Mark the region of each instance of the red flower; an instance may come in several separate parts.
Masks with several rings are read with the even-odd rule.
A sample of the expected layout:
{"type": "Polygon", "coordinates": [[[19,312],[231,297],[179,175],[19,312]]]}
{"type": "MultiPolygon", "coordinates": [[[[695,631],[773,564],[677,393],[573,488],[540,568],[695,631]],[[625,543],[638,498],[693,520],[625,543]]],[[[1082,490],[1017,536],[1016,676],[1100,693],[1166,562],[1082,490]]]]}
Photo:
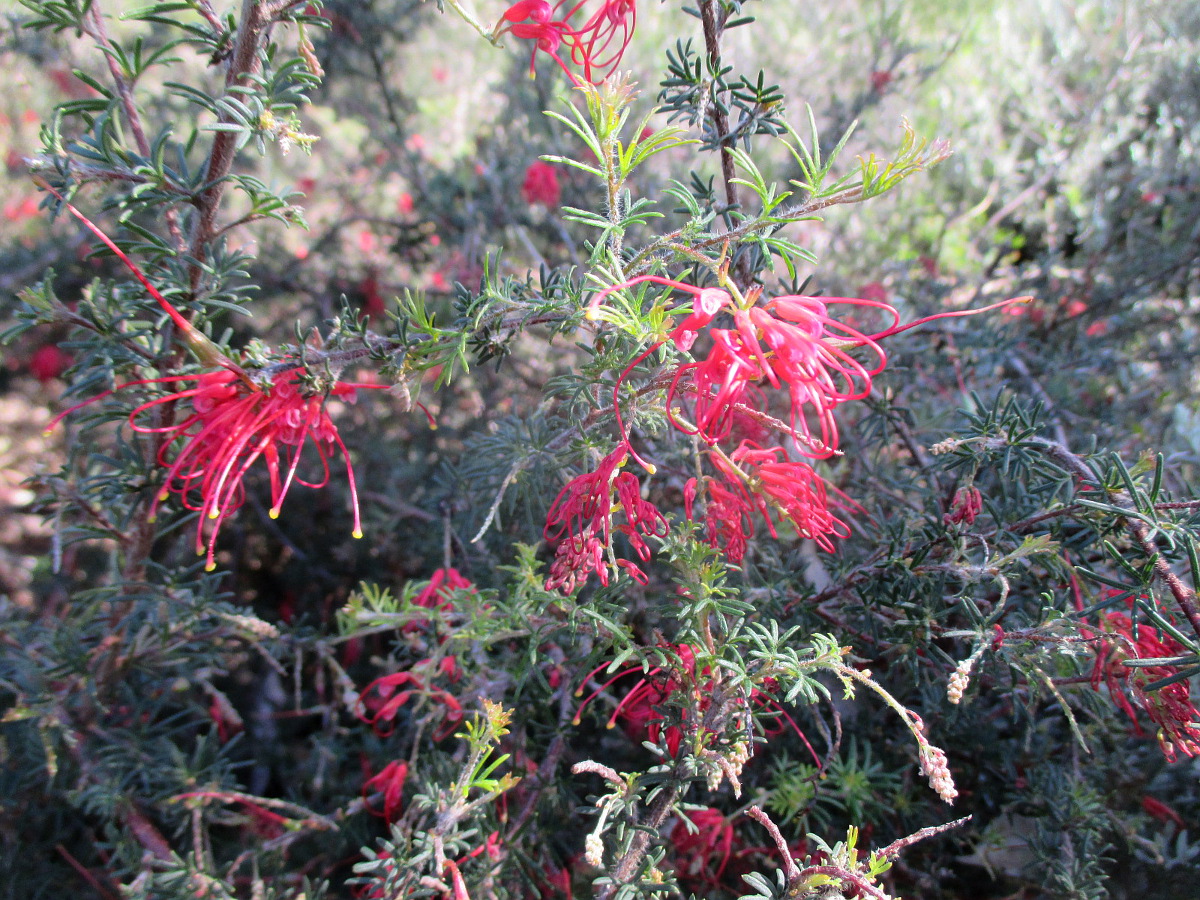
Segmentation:
{"type": "Polygon", "coordinates": [[[334,383],[324,393],[304,381],[305,370],[293,368],[277,373],[265,384],[250,383],[231,370],[145,380],[122,385],[195,381],[196,385],[142,404],[129,415],[130,427],[142,434],[165,434],[157,459],[168,471],[162,487],[151,506],[151,522],[160,503],[176,492],[185,508],[201,513],[196,532],[197,554],[207,553],[206,569],[213,570],[216,539],[223,521],[241,506],[244,498],[243,479],[253,464],[262,458],[270,478],[272,501],[270,516],[277,517],[293,481],[317,489],[327,484],[329,473],[328,458],[334,450],[340,451],[345,461],[353,514],[353,537],[362,537],[356,485],[349,455],[325,408],[325,395],[352,398],[358,388],[380,388],[384,385],[334,383]],[[192,412],[170,426],[150,426],[139,423],[143,413],[160,406],[183,401],[190,403],[192,412]],[[323,476],[314,483],[297,476],[301,452],[310,439],[322,464],[323,476]],[[172,460],[169,452],[178,441],[182,443],[172,460]],[[205,539],[205,519],[214,521],[205,539]]]}
{"type": "Polygon", "coordinates": [[[389,762],[382,770],[364,783],[363,789],[364,807],[373,815],[379,816],[393,823],[399,817],[401,809],[401,799],[408,772],[408,765],[405,760],[389,762]],[[372,795],[376,793],[382,794],[383,804],[382,809],[372,805],[372,795]]]}
{"type": "MultiPolygon", "coordinates": [[[[666,646],[679,659],[676,669],[655,666],[642,676],[617,704],[606,724],[609,729],[620,725],[630,739],[639,744],[647,740],[657,744],[662,741],[672,759],[678,755],[683,733],[677,725],[663,726],[666,720],[662,707],[673,694],[686,690],[693,692],[698,712],[703,712],[710,707],[714,684],[710,669],[706,666],[697,677],[695,648],[684,644],[666,646]]],[[[794,721],[775,699],[756,688],[751,688],[749,696],[754,705],[774,707],[776,717],[786,722],[808,748],[819,767],[820,760],[794,721]]],[[[573,719],[573,724],[579,725],[584,710],[594,699],[618,681],[644,671],[640,666],[633,666],[618,672],[595,689],[580,705],[573,719]]],[[[764,725],[764,733],[770,736],[782,734],[786,727],[772,719],[769,725],[764,725]]],[[[584,684],[607,667],[606,663],[585,677],[584,684]]],[[[584,688],[582,684],[575,695],[582,696],[584,688]]],[[[683,713],[685,722],[689,711],[685,709],[683,713]]],[[[770,690],[778,689],[763,683],[770,690]]]]}
{"type": "Polygon", "coordinates": [[[73,363],[73,358],[55,345],[47,344],[37,349],[31,356],[28,363],[29,372],[42,383],[46,382],[59,377],[73,363]]]}
{"type": "Polygon", "coordinates": [[[1188,679],[1178,681],[1149,692],[1144,686],[1179,673],[1179,666],[1165,665],[1130,667],[1123,665],[1124,659],[1148,659],[1177,657],[1185,654],[1185,648],[1167,632],[1158,633],[1149,623],[1140,623],[1135,640],[1131,616],[1121,612],[1107,612],[1101,616],[1101,627],[1116,633],[1118,639],[1105,638],[1098,653],[1092,676],[1092,686],[1099,690],[1101,680],[1105,683],[1114,701],[1130,718],[1138,735],[1143,733],[1134,708],[1123,686],[1158,728],[1157,738],[1167,762],[1174,762],[1179,751],[1190,757],[1200,755],[1200,712],[1191,701],[1188,679]]]}
{"type": "Polygon", "coordinates": [[[578,0],[572,4],[567,0],[560,0],[552,6],[548,0],[520,0],[507,9],[493,32],[493,38],[510,32],[517,38],[536,41],[529,73],[534,76],[537,50],[541,50],[552,58],[575,84],[579,84],[581,80],[567,64],[581,67],[583,75],[582,81],[600,83],[615,70],[631,38],[636,21],[635,0],[605,0],[593,15],[576,28],[570,20],[582,17],[589,0],[578,0]],[[559,53],[564,46],[567,50],[567,60],[559,53]]]}
{"type": "MultiPolygon", "coordinates": [[[[720,478],[705,478],[707,501],[705,517],[709,543],[725,552],[732,562],[740,563],[754,531],[754,513],[761,515],[772,537],[777,537],[772,511],[794,528],[799,536],[813,540],[823,549],[833,551],[832,538],[847,538],[850,529],[831,512],[831,505],[855,507],[854,503],[839,493],[832,504],[824,480],[806,463],[788,460],[782,447],[766,449],[744,440],[730,457],[716,452],[712,457],[720,478]]],[[[697,485],[694,478],[685,488],[685,511],[690,521],[693,517],[697,485]]]]}
{"type": "MultiPolygon", "coordinates": [[[[322,390],[305,381],[305,371],[295,364],[259,380],[232,361],[171,304],[116,244],[54,189],[40,183],[121,260],[178,327],[183,341],[202,361],[221,367],[214,371],[133,381],[119,387],[194,381],[194,386],[139,405],[128,417],[132,428],[141,433],[166,435],[158,454],[158,463],[169,469],[163,486],[152,504],[148,521],[153,521],[158,504],[177,492],[185,507],[200,513],[196,536],[197,554],[204,555],[207,546],[206,570],[213,571],[216,539],[224,519],[241,505],[244,498],[243,478],[259,457],[265,461],[271,481],[272,499],[271,516],[275,518],[293,481],[318,488],[328,481],[328,454],[338,448],[345,460],[354,518],[353,536],[362,536],[355,480],[347,451],[324,406],[326,396],[353,397],[357,388],[380,388],[384,385],[333,383],[322,390]],[[187,400],[193,412],[175,424],[158,427],[137,424],[140,414],[155,407],[187,400]],[[325,474],[318,483],[305,482],[296,475],[302,448],[310,438],[315,446],[325,474]],[[184,443],[172,461],[168,459],[170,448],[180,438],[184,443]],[[286,458],[286,476],[280,481],[281,447],[286,458]],[[205,519],[215,520],[205,541],[205,519]]],[[[50,428],[69,413],[109,395],[109,390],[69,409],[52,421],[50,428]]]]}
{"type": "Polygon", "coordinates": [[[669,841],[673,848],[673,860],[676,877],[687,891],[701,893],[721,886],[725,870],[735,852],[735,835],[732,823],[716,808],[709,808],[686,812],[687,822],[681,817],[670,832],[669,841]]]}
{"type": "Polygon", "coordinates": [[[549,208],[554,208],[559,205],[561,192],[556,170],[551,164],[539,160],[530,164],[526,170],[521,190],[522,197],[526,203],[532,205],[539,204],[549,208]]]}
{"type": "Polygon", "coordinates": [[[957,490],[954,496],[951,511],[943,517],[945,524],[972,524],[983,507],[982,495],[973,485],[957,490]]]}
{"type": "Polygon", "coordinates": [[[422,678],[410,671],[383,676],[370,683],[356,701],[355,712],[362,721],[370,725],[376,734],[383,737],[391,734],[395,726],[394,720],[400,709],[415,697],[420,700],[427,699],[441,704],[442,708],[440,715],[444,721],[434,734],[434,740],[441,740],[450,735],[462,722],[463,716],[462,706],[456,698],[443,689],[428,686],[422,678]],[[396,689],[408,685],[403,691],[396,689]]]}
{"type": "MultiPolygon", "coordinates": [[[[666,519],[654,505],[640,497],[640,482],[631,472],[616,474],[629,455],[628,445],[623,443],[602,460],[596,471],[577,476],[560,491],[549,511],[543,535],[549,543],[557,543],[556,557],[545,585],[546,590],[557,589],[568,595],[584,582],[591,573],[597,574],[602,584],[608,585],[609,574],[604,551],[611,550],[614,512],[620,511],[626,521],[614,529],[626,535],[642,562],[649,560],[651,553],[644,536],[664,537],[669,529],[666,519]]],[[[644,584],[647,577],[632,561],[613,557],[613,562],[644,584]]]]}

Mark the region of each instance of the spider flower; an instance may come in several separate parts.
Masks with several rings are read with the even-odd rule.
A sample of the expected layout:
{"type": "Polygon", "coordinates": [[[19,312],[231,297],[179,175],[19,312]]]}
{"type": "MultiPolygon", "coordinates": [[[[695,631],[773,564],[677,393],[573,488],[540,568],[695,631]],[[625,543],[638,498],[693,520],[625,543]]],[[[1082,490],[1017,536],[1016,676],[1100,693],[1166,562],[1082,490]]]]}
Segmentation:
{"type": "Polygon", "coordinates": [[[1122,687],[1126,688],[1154,724],[1158,726],[1157,738],[1167,762],[1174,762],[1180,751],[1191,758],[1200,755],[1200,714],[1190,697],[1189,682],[1186,678],[1148,692],[1145,685],[1177,674],[1181,668],[1171,664],[1131,667],[1123,664],[1126,659],[1176,658],[1185,655],[1185,648],[1167,632],[1158,633],[1148,623],[1142,623],[1135,634],[1131,617],[1124,612],[1108,612],[1101,617],[1101,625],[1115,635],[1116,640],[1106,639],[1097,657],[1092,674],[1093,687],[1098,688],[1104,681],[1114,701],[1131,719],[1136,734],[1143,734],[1136,711],[1122,687]]]}
{"type": "MultiPolygon", "coordinates": [[[[640,496],[640,481],[630,472],[617,472],[629,456],[628,444],[623,443],[601,461],[597,469],[574,478],[561,490],[551,506],[544,531],[544,538],[551,543],[557,543],[556,554],[545,587],[570,594],[594,572],[606,586],[609,576],[604,554],[610,549],[613,529],[627,537],[639,559],[645,563],[652,553],[645,541],[646,536],[664,537],[668,531],[667,520],[655,506],[640,496]],[[619,511],[626,521],[614,526],[614,514],[619,511]]],[[[626,559],[614,559],[616,565],[627,570],[636,580],[645,583],[646,577],[636,564],[626,559]]]]}
{"type": "Polygon", "coordinates": [[[674,427],[714,444],[728,436],[738,407],[762,398],[753,389],[762,382],[776,389],[786,386],[790,395],[790,432],[808,457],[823,458],[836,454],[839,436],[833,412],[841,404],[869,396],[873,378],[886,368],[887,356],[879,340],[937,319],[970,315],[1030,300],[1022,296],[978,309],[939,313],[901,325],[895,307],[875,299],[784,295],[759,303],[757,288],[739,306],[726,290],[702,288],[658,276],[640,276],[598,292],[589,305],[586,316],[593,320],[606,318],[602,305],[608,295],[647,281],[691,294],[695,298],[691,310],[666,338],[656,341],[622,372],[614,388],[614,409],[622,436],[627,438],[617,403],[621,386],[633,369],[669,339],[682,351],[690,350],[700,333],[723,308],[731,312],[734,328],[709,328],[712,345],[706,356],[677,368],[666,398],[668,415],[674,427]],[[831,315],[831,306],[880,311],[890,322],[878,332],[865,332],[831,315]],[[680,421],[675,400],[684,393],[693,397],[694,421],[690,426],[680,421]],[[849,351],[865,349],[868,359],[863,362],[849,351]]]}
{"type": "Polygon", "coordinates": [[[636,0],[605,0],[590,17],[586,17],[585,9],[590,0],[561,0],[553,5],[547,0],[520,0],[507,9],[493,32],[493,39],[509,33],[520,39],[533,40],[535,44],[530,66],[531,78],[535,73],[536,56],[539,50],[552,58],[576,85],[586,82],[598,84],[615,71],[630,40],[636,23],[636,0]],[[582,80],[570,67],[575,66],[582,70],[582,80]],[[571,21],[585,20],[576,25],[571,21]]]}
{"type": "MultiPolygon", "coordinates": [[[[156,460],[168,471],[162,487],[152,504],[148,521],[154,520],[159,504],[176,492],[185,507],[200,513],[195,542],[198,555],[206,555],[206,570],[215,570],[215,545],[222,523],[244,500],[243,479],[253,464],[262,458],[270,476],[272,496],[271,517],[276,517],[293,482],[321,488],[329,479],[328,456],[336,448],[345,460],[353,511],[353,536],[362,537],[356,485],[348,453],[324,405],[327,395],[351,399],[359,388],[381,388],[385,385],[335,382],[324,392],[307,384],[301,366],[288,367],[260,381],[231,360],[169,302],[148,278],[105,233],[43,180],[40,185],[56,197],[64,207],[117,256],[176,325],[185,344],[213,371],[132,381],[117,389],[148,384],[174,385],[194,381],[194,385],[140,405],[128,416],[131,427],[139,433],[163,435],[156,460]],[[142,414],[181,401],[189,402],[192,412],[176,423],[158,426],[139,423],[142,414]],[[314,445],[324,472],[319,482],[307,482],[297,475],[301,452],[310,439],[314,445]],[[172,460],[170,453],[176,443],[182,443],[172,460]],[[207,520],[214,523],[205,536],[207,520]]],[[[50,423],[51,428],[67,415],[112,393],[108,390],[68,409],[50,423]]]]}
{"type": "MultiPolygon", "coordinates": [[[[185,508],[201,513],[196,532],[196,553],[206,556],[206,569],[214,570],[216,539],[226,518],[241,506],[245,495],[243,480],[253,465],[261,459],[270,477],[272,518],[278,517],[284,500],[294,482],[318,489],[329,481],[329,456],[336,450],[343,455],[351,496],[354,538],[362,537],[356,482],[348,453],[325,407],[326,393],[312,390],[303,380],[303,369],[293,368],[275,375],[261,387],[228,370],[153,379],[129,384],[196,382],[191,386],[137,406],[128,419],[138,433],[163,435],[157,460],[168,472],[150,508],[151,522],[160,504],[175,493],[185,508]],[[162,406],[186,401],[191,410],[176,423],[160,426],[145,424],[145,414],[162,406]],[[320,479],[312,483],[297,475],[303,448],[311,441],[323,469],[320,479]]],[[[379,385],[334,382],[327,395],[350,400],[360,388],[383,388],[379,385]]]]}
{"type": "Polygon", "coordinates": [[[363,794],[364,808],[370,813],[392,822],[399,818],[403,791],[408,774],[408,761],[400,760],[390,762],[378,773],[366,780],[363,786],[363,794]],[[383,807],[377,806],[378,799],[382,799],[383,807]]]}
{"type": "MultiPolygon", "coordinates": [[[[753,532],[756,514],[764,520],[771,537],[778,538],[775,517],[790,524],[799,536],[812,540],[828,552],[834,550],[833,539],[848,537],[850,528],[830,510],[838,506],[855,508],[857,504],[838,493],[832,501],[823,479],[807,463],[789,460],[783,447],[764,449],[749,441],[744,441],[730,456],[715,452],[712,456],[719,478],[705,478],[703,488],[706,494],[705,523],[709,544],[721,550],[734,564],[741,563],[753,532]]],[[[690,521],[694,516],[694,503],[701,486],[692,478],[685,487],[685,512],[690,521]]]]}

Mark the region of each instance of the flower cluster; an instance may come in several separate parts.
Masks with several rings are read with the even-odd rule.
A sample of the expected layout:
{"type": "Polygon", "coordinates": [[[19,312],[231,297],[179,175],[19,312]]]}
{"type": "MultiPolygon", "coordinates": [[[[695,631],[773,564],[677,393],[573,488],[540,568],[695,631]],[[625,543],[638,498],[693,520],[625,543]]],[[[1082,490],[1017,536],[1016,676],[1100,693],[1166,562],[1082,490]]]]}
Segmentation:
{"type": "Polygon", "coordinates": [[[1185,656],[1185,648],[1168,633],[1158,632],[1145,622],[1135,629],[1130,614],[1110,610],[1101,617],[1101,626],[1108,634],[1103,640],[1092,673],[1092,685],[1097,689],[1104,683],[1116,704],[1130,717],[1136,734],[1143,734],[1131,696],[1158,728],[1157,738],[1165,758],[1172,763],[1180,751],[1191,758],[1200,754],[1200,712],[1191,700],[1189,682],[1186,678],[1148,692],[1147,685],[1178,674],[1181,667],[1169,664],[1133,667],[1124,665],[1126,659],[1144,660],[1185,656]]]}
{"type": "Polygon", "coordinates": [[[632,36],[636,23],[636,0],[604,0],[590,17],[586,12],[591,0],[559,0],[553,5],[547,0],[520,0],[507,9],[493,31],[493,38],[497,39],[506,33],[535,42],[530,68],[531,77],[535,74],[536,55],[539,50],[551,57],[575,84],[583,82],[598,84],[615,71],[632,36]],[[572,65],[580,70],[582,78],[573,70],[572,65]]]}
{"type": "Polygon", "coordinates": [[[629,560],[615,557],[610,546],[613,530],[625,535],[640,560],[647,561],[651,554],[644,537],[664,537],[668,528],[666,518],[654,505],[641,497],[641,486],[637,477],[629,472],[618,472],[629,456],[627,444],[622,444],[601,460],[597,470],[575,477],[562,489],[551,506],[544,531],[545,540],[557,546],[555,559],[545,586],[547,591],[557,589],[569,595],[594,572],[606,586],[609,579],[606,552],[614,566],[622,568],[644,584],[646,577],[639,567],[629,560]],[[614,514],[620,510],[625,521],[614,526],[614,514]]]}
{"type": "Polygon", "coordinates": [[[184,507],[200,513],[196,533],[197,554],[207,553],[206,569],[215,569],[215,546],[221,523],[244,502],[244,475],[261,458],[270,478],[272,519],[279,516],[283,502],[293,483],[320,489],[329,481],[328,459],[334,450],[340,451],[345,462],[353,512],[353,536],[362,537],[356,485],[348,453],[325,407],[326,395],[350,400],[357,389],[379,387],[383,385],[333,383],[326,392],[318,392],[305,383],[303,369],[293,368],[279,373],[262,387],[229,370],[163,378],[138,383],[164,383],[194,381],[194,385],[142,404],[130,414],[130,426],[139,433],[163,435],[157,460],[167,471],[161,490],[152,503],[150,522],[159,504],[175,492],[184,507]],[[185,400],[191,406],[191,412],[172,425],[158,426],[142,424],[144,413],[185,400]],[[323,471],[318,481],[306,481],[297,474],[303,447],[312,441],[323,471]],[[206,522],[213,522],[205,539],[206,522]]]}
{"type": "MultiPolygon", "coordinates": [[[[818,461],[839,453],[839,434],[834,412],[843,404],[869,396],[875,378],[888,364],[880,340],[934,319],[967,315],[1027,300],[1019,298],[977,310],[943,312],[901,326],[898,310],[881,300],[787,295],[762,300],[761,289],[754,287],[743,296],[722,272],[724,288],[700,287],[654,275],[639,276],[600,291],[589,304],[588,319],[604,319],[603,302],[609,294],[648,282],[692,295],[679,323],[632,361],[619,376],[613,388],[613,408],[624,452],[653,474],[655,468],[634,453],[620,410],[621,388],[635,367],[669,341],[682,353],[690,353],[704,330],[708,336],[707,352],[675,367],[666,396],[666,417],[673,427],[705,444],[716,474],[689,479],[685,487],[686,515],[692,521],[697,497],[705,500],[704,519],[708,542],[735,563],[742,562],[759,515],[772,536],[777,538],[776,521],[787,524],[800,536],[831,552],[834,539],[847,537],[850,529],[832,510],[857,508],[856,504],[826,484],[809,463],[793,460],[784,446],[765,447],[747,435],[730,453],[720,447],[735,431],[760,437],[767,425],[788,435],[799,454],[818,461]],[[871,333],[832,315],[837,308],[883,317],[883,328],[871,333]],[[789,419],[783,423],[766,413],[767,390],[787,391],[789,419]],[[727,313],[733,327],[711,327],[716,316],[727,313]]],[[[962,498],[962,520],[976,513],[977,492],[962,498]]],[[[598,560],[602,548],[590,544],[589,550],[598,560]]]]}
{"type": "MultiPolygon", "coordinates": [[[[344,458],[351,497],[354,538],[363,537],[354,475],[349,455],[325,407],[328,396],[352,399],[358,389],[383,389],[386,385],[333,382],[321,387],[298,362],[281,366],[276,373],[257,378],[224,355],[176,309],[117,245],[84,215],[48,185],[42,185],[61,201],[66,209],[122,261],[175,324],[184,342],[203,361],[217,368],[211,371],[131,381],[117,389],[141,385],[195,383],[138,406],[129,416],[130,426],[138,433],[161,436],[156,461],[168,472],[146,519],[153,523],[159,504],[176,492],[185,508],[199,513],[195,543],[197,554],[206,556],[206,570],[214,571],[216,541],[223,521],[241,506],[245,496],[243,482],[251,467],[262,458],[270,478],[272,501],[269,514],[275,519],[293,482],[318,488],[329,482],[328,458],[336,448],[344,458]],[[310,483],[297,474],[302,451],[311,439],[323,469],[321,479],[310,483]],[[143,424],[143,415],[184,401],[192,410],[179,421],[166,425],[143,424]]],[[[112,393],[108,390],[68,409],[53,420],[50,427],[71,413],[112,393]]]]}

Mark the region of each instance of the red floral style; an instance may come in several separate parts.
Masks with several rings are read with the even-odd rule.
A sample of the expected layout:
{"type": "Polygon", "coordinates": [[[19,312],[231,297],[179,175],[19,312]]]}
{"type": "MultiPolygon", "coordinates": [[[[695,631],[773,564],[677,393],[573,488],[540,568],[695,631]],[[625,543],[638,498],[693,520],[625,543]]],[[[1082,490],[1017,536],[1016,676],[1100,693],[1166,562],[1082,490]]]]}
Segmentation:
{"type": "MultiPolygon", "coordinates": [[[[356,484],[349,455],[325,408],[325,396],[303,383],[303,370],[295,368],[276,374],[266,386],[249,385],[230,370],[146,380],[129,384],[196,382],[195,386],[143,403],[129,415],[130,427],[142,434],[164,434],[157,461],[168,470],[166,478],[151,507],[151,522],[160,503],[176,492],[185,508],[201,513],[196,532],[197,554],[207,553],[206,569],[215,569],[215,545],[222,522],[244,502],[244,476],[262,458],[270,479],[272,502],[269,515],[278,518],[284,500],[293,483],[320,489],[329,481],[328,457],[337,449],[344,458],[351,497],[354,537],[362,536],[356,484]],[[171,426],[150,426],[142,423],[144,414],[162,405],[188,401],[192,413],[171,426]],[[297,474],[303,448],[311,440],[324,472],[317,482],[306,481],[297,474]],[[173,459],[169,455],[177,443],[181,444],[173,459]],[[213,521],[206,540],[206,520],[213,521]]],[[[380,388],[384,385],[335,383],[327,394],[350,400],[358,389],[380,388]]]]}
{"type": "Polygon", "coordinates": [[[614,72],[630,40],[636,23],[636,0],[605,0],[594,14],[576,28],[571,20],[584,17],[589,0],[578,0],[572,4],[566,0],[561,0],[553,5],[547,0],[519,0],[504,13],[492,36],[497,38],[506,33],[535,42],[530,68],[531,77],[535,74],[536,55],[539,50],[551,57],[575,84],[586,82],[598,84],[614,72]],[[570,66],[582,69],[582,80],[570,66]],[[567,52],[565,60],[561,51],[565,48],[567,52]]]}
{"type": "Polygon", "coordinates": [[[1136,734],[1143,734],[1134,705],[1130,702],[1129,693],[1158,728],[1157,737],[1167,762],[1174,762],[1179,751],[1190,757],[1200,755],[1200,712],[1191,700],[1188,679],[1177,681],[1153,691],[1147,691],[1144,686],[1179,673],[1179,666],[1165,665],[1129,667],[1122,664],[1127,659],[1148,659],[1178,657],[1185,653],[1183,646],[1167,633],[1160,633],[1147,623],[1140,623],[1135,639],[1132,618],[1124,612],[1107,612],[1101,616],[1100,627],[1117,635],[1117,640],[1105,639],[1093,669],[1092,684],[1097,689],[1104,683],[1114,701],[1130,717],[1136,734]]]}
{"type": "MultiPolygon", "coordinates": [[[[721,479],[705,478],[707,497],[705,520],[709,544],[723,551],[733,563],[740,563],[754,531],[754,514],[759,513],[773,538],[778,538],[772,512],[792,526],[799,536],[815,541],[822,549],[833,551],[833,539],[849,536],[849,527],[831,511],[831,505],[855,508],[854,502],[840,494],[832,504],[825,481],[806,463],[788,460],[783,447],[765,449],[746,440],[728,457],[717,452],[711,455],[721,479]]],[[[698,488],[693,478],[685,488],[685,513],[693,520],[695,498],[698,488]]]]}
{"type": "Polygon", "coordinates": [[[402,707],[415,697],[427,699],[441,705],[442,723],[434,734],[434,740],[441,740],[453,733],[463,720],[462,706],[456,698],[445,690],[427,685],[424,679],[409,670],[382,677],[370,683],[364,690],[357,701],[355,711],[360,719],[371,726],[376,734],[383,737],[391,734],[395,726],[395,718],[402,707]]]}
{"type": "MultiPolygon", "coordinates": [[[[194,385],[140,405],[128,416],[131,427],[139,433],[163,435],[157,460],[168,471],[163,485],[153,501],[147,521],[153,521],[158,505],[177,492],[184,507],[200,513],[196,534],[197,554],[206,556],[206,570],[215,570],[215,545],[222,523],[244,500],[243,477],[261,457],[269,473],[272,495],[271,516],[276,517],[293,482],[320,488],[329,481],[328,457],[336,448],[345,461],[353,512],[353,536],[362,537],[356,485],[349,455],[324,405],[328,395],[351,400],[358,389],[383,389],[384,385],[335,382],[322,391],[307,382],[302,367],[290,364],[274,374],[256,377],[228,358],[164,297],[132,261],[93,223],[52,188],[42,184],[124,263],[179,329],[182,341],[204,362],[220,367],[213,371],[132,381],[117,388],[151,384],[171,385],[194,381],[194,385]],[[193,411],[171,426],[153,426],[140,422],[142,415],[164,405],[185,401],[193,411]],[[296,474],[303,448],[311,439],[324,472],[318,482],[307,482],[296,474]],[[178,452],[170,459],[171,448],[181,442],[178,452]],[[213,523],[205,536],[207,519],[213,523]]],[[[72,412],[113,393],[109,390],[67,410],[54,420],[50,427],[72,412]]]]}
{"type": "MultiPolygon", "coordinates": [[[[639,481],[631,472],[617,473],[629,455],[628,445],[622,444],[600,462],[597,470],[575,477],[559,492],[548,514],[543,536],[550,544],[557,544],[556,555],[544,588],[570,594],[594,572],[604,586],[609,583],[609,571],[605,559],[606,549],[610,548],[613,530],[626,535],[639,559],[645,563],[652,554],[645,540],[646,536],[665,537],[669,528],[666,518],[652,503],[641,498],[639,481]],[[619,510],[626,521],[614,527],[613,516],[619,510]]],[[[617,558],[613,562],[644,584],[647,578],[638,566],[629,560],[617,558]]]]}
{"type": "Polygon", "coordinates": [[[551,164],[538,160],[530,164],[526,170],[521,190],[522,197],[528,205],[540,205],[550,208],[557,208],[560,202],[561,190],[556,170],[551,164]]]}
{"type": "Polygon", "coordinates": [[[408,773],[408,762],[400,760],[388,763],[380,772],[370,778],[364,783],[363,790],[364,805],[368,812],[392,822],[397,820],[401,812],[401,800],[408,773]],[[373,796],[377,794],[382,794],[383,807],[373,806],[373,796]]]}

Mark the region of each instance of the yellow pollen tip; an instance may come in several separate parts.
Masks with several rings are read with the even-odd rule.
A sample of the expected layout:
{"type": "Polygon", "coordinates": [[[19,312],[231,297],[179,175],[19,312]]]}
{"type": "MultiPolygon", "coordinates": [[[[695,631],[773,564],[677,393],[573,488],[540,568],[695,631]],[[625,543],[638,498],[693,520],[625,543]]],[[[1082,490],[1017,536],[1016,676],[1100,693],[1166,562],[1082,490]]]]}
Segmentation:
{"type": "Polygon", "coordinates": [[[616,727],[614,722],[610,722],[606,724],[606,729],[612,729],[616,727]]]}
{"type": "Polygon", "coordinates": [[[53,433],[54,429],[53,426],[48,426],[42,430],[43,436],[48,436],[53,433]]]}
{"type": "Polygon", "coordinates": [[[269,510],[269,517],[272,519],[277,519],[280,514],[280,510],[278,507],[274,507],[269,510]]]}
{"type": "Polygon", "coordinates": [[[214,520],[219,517],[219,512],[217,509],[209,510],[208,518],[214,520]]]}
{"type": "Polygon", "coordinates": [[[571,724],[576,726],[580,725],[581,721],[581,717],[577,715],[571,720],[571,724]]]}
{"type": "Polygon", "coordinates": [[[597,309],[593,307],[589,307],[585,314],[585,319],[589,321],[594,321],[598,320],[599,316],[597,309]]]}
{"type": "Polygon", "coordinates": [[[430,430],[437,430],[439,425],[435,422],[433,422],[430,426],[430,430]]]}
{"type": "Polygon", "coordinates": [[[215,562],[210,562],[205,565],[205,572],[211,572],[215,570],[216,566],[215,562]]]}
{"type": "Polygon", "coordinates": [[[355,539],[363,539],[363,531],[355,529],[352,533],[352,537],[355,539]]]}
{"type": "Polygon", "coordinates": [[[158,502],[164,502],[168,500],[170,496],[169,491],[163,490],[158,496],[158,502]]]}
{"type": "Polygon", "coordinates": [[[146,521],[148,524],[152,524],[156,523],[157,519],[156,513],[147,517],[146,521]]]}
{"type": "Polygon", "coordinates": [[[196,551],[196,555],[199,556],[204,556],[205,552],[204,548],[197,548],[196,551]]]}
{"type": "Polygon", "coordinates": [[[645,465],[645,469],[648,475],[653,475],[657,473],[657,468],[652,464],[648,463],[645,465]]]}

